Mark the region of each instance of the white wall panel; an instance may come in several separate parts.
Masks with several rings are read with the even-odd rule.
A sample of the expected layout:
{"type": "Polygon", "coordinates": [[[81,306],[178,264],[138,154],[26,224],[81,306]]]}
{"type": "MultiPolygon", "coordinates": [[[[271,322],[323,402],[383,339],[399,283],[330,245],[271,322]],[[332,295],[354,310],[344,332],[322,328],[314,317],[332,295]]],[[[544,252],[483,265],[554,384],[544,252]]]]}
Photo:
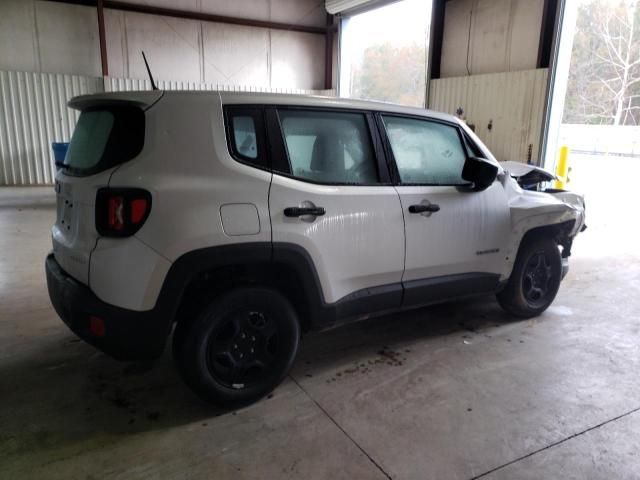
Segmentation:
{"type": "MultiPolygon", "coordinates": [[[[146,78],[146,72],[140,51],[144,49],[156,77],[182,81],[245,85],[301,88],[308,89],[324,86],[324,35],[199,21],[105,9],[105,25],[109,72],[111,76],[127,78],[146,78]]],[[[92,7],[37,0],[0,0],[0,70],[49,72],[97,76],[102,74],[96,9],[92,7]]],[[[132,0],[141,4],[259,20],[281,22],[324,28],[326,22],[323,4],[320,0],[152,0],[132,0]]]]}
{"type": "Polygon", "coordinates": [[[315,0],[269,0],[270,8],[270,13],[269,20],[276,22],[289,23],[300,25],[325,27],[327,13],[322,2],[315,0]]]}
{"type": "Polygon", "coordinates": [[[270,52],[270,36],[271,32],[267,29],[215,23],[202,23],[203,39],[203,51],[204,81],[211,83],[264,86],[270,86],[270,67],[271,63],[270,52]]]}
{"type": "Polygon", "coordinates": [[[510,43],[508,53],[508,71],[527,70],[537,66],[537,57],[539,44],[540,34],[542,28],[543,6],[540,1],[524,0],[512,0],[511,10],[510,33],[510,43]]]}
{"type": "Polygon", "coordinates": [[[96,8],[43,1],[23,0],[0,0],[0,70],[29,71],[91,75],[98,76],[101,70],[96,8]]]}
{"type": "Polygon", "coordinates": [[[39,71],[37,43],[33,32],[35,22],[34,18],[35,10],[33,3],[22,0],[0,0],[0,70],[39,71]]]}
{"type": "Polygon", "coordinates": [[[101,64],[96,9],[52,2],[37,1],[35,5],[35,34],[37,43],[39,62],[39,70],[44,72],[82,74],[93,76],[101,75],[101,64]]]}
{"type": "Polygon", "coordinates": [[[271,34],[272,56],[271,86],[282,88],[293,88],[300,87],[316,89],[321,88],[324,83],[325,53],[325,38],[319,35],[273,30],[271,34]]]}
{"type": "MultiPolygon", "coordinates": [[[[127,11],[124,15],[124,24],[126,39],[126,57],[128,61],[126,76],[137,78],[144,78],[147,74],[141,53],[144,50],[155,77],[178,80],[197,81],[202,80],[201,71],[201,35],[200,22],[194,21],[128,12],[127,11]]],[[[107,31],[107,37],[113,32],[113,24],[107,31]]]]}
{"type": "Polygon", "coordinates": [[[440,77],[451,77],[470,74],[478,74],[524,70],[536,68],[543,10],[545,0],[457,0],[446,2],[440,77]]]}
{"type": "Polygon", "coordinates": [[[539,156],[540,138],[544,110],[548,70],[544,69],[445,78],[430,81],[429,109],[455,114],[459,107],[463,109],[467,123],[475,125],[475,131],[499,161],[508,160],[527,161],[529,148],[531,144],[531,158],[535,163],[539,156]]]}

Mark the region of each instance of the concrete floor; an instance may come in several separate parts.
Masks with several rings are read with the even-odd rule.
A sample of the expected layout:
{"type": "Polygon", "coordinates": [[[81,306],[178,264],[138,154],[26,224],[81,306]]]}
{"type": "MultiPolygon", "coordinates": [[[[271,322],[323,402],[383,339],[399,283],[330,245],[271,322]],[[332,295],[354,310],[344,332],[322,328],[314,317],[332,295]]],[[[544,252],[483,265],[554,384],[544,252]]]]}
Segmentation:
{"type": "Polygon", "coordinates": [[[373,320],[306,337],[291,376],[269,398],[238,412],[222,412],[201,403],[179,380],[168,353],[154,366],[117,363],[76,339],[58,319],[48,303],[42,264],[50,245],[48,230],[54,216],[51,189],[0,189],[0,478],[123,478],[199,478],[464,479],[624,479],[638,478],[640,467],[640,346],[640,256],[635,233],[606,223],[610,209],[619,199],[606,199],[591,208],[590,228],[576,242],[571,270],[553,306],[541,318],[516,322],[508,318],[491,298],[453,304],[373,320]]]}

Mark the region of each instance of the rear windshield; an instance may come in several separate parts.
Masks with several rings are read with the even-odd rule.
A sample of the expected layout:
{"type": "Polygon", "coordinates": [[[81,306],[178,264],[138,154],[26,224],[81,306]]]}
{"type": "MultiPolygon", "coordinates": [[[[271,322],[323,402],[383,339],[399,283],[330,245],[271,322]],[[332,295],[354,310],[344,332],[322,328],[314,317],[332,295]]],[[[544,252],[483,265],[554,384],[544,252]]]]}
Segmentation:
{"type": "Polygon", "coordinates": [[[94,174],[130,160],[139,154],[144,144],[144,113],[140,108],[129,106],[111,106],[83,110],[80,116],[70,142],[64,162],[65,171],[73,175],[82,176],[94,174]]]}

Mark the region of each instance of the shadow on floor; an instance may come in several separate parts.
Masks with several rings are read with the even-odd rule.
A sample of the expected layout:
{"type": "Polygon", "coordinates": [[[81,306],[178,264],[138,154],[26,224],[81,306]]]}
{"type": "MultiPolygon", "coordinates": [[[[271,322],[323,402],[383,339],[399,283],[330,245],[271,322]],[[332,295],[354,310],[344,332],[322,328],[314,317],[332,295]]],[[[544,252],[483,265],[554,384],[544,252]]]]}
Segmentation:
{"type": "Polygon", "coordinates": [[[113,443],[121,435],[132,434],[184,424],[219,415],[225,412],[203,403],[182,384],[173,365],[168,351],[154,364],[117,362],[80,341],[70,332],[61,331],[53,335],[38,339],[37,348],[29,347],[29,351],[5,358],[0,365],[0,376],[3,392],[0,402],[0,456],[26,454],[35,449],[60,448],[67,444],[74,444],[87,441],[113,443]]]}
{"type": "Polygon", "coordinates": [[[313,333],[304,338],[297,364],[301,362],[313,362],[316,368],[322,370],[330,368],[345,357],[356,357],[376,354],[385,357],[395,356],[394,346],[423,341],[433,337],[438,337],[458,333],[464,339],[488,331],[493,328],[516,321],[499,307],[493,296],[442,304],[370,319],[341,327],[325,332],[313,333]]]}
{"type": "MultiPolygon", "coordinates": [[[[92,442],[98,447],[104,442],[117,442],[120,436],[207,420],[229,412],[205,404],[183,385],[172,362],[169,347],[155,364],[117,362],[82,342],[61,328],[55,333],[39,339],[36,346],[20,349],[0,363],[0,375],[4,392],[0,401],[0,456],[22,454],[38,449],[59,448],[65,443],[92,442]]],[[[367,320],[325,332],[305,336],[292,376],[302,375],[305,368],[312,363],[315,373],[329,373],[337,364],[366,357],[378,352],[386,363],[401,362],[394,354],[395,346],[455,333],[470,335],[504,324],[510,320],[491,298],[446,304],[367,320]]]]}

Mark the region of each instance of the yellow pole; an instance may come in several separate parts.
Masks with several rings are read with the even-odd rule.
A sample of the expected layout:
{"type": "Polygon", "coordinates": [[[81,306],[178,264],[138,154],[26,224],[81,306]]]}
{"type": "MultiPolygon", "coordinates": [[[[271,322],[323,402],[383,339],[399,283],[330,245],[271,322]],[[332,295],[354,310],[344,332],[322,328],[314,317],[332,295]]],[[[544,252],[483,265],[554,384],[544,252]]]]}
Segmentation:
{"type": "Polygon", "coordinates": [[[559,158],[556,167],[556,175],[559,179],[554,182],[554,189],[566,189],[566,185],[568,181],[569,163],[569,146],[561,146],[559,154],[559,158]]]}

